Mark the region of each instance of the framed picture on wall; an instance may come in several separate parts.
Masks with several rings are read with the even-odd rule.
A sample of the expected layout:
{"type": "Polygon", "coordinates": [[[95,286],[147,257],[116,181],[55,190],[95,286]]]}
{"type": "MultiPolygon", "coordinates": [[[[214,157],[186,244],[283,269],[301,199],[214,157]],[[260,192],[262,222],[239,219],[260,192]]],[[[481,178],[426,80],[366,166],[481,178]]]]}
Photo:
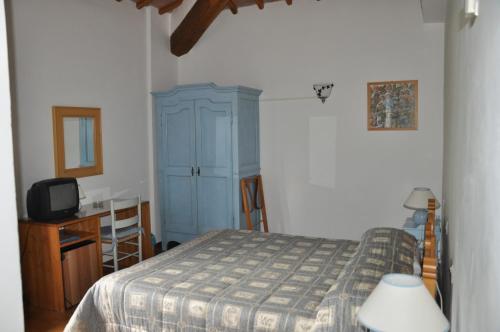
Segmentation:
{"type": "Polygon", "coordinates": [[[369,82],[367,85],[367,110],[368,130],[372,131],[383,130],[418,130],[418,80],[408,80],[406,81],[369,82]]]}

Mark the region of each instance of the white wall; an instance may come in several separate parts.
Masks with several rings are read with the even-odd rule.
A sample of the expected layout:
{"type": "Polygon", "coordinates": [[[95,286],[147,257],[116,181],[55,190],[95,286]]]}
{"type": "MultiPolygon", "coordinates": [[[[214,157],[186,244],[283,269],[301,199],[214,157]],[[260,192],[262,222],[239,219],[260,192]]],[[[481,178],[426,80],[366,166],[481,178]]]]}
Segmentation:
{"type": "MultiPolygon", "coordinates": [[[[24,205],[26,192],[33,182],[54,176],[51,106],[57,105],[101,107],[104,175],[78,179],[88,196],[84,203],[113,196],[141,194],[144,199],[152,197],[150,190],[151,134],[150,130],[152,121],[149,91],[164,81],[176,80],[175,70],[169,68],[170,61],[168,49],[160,36],[159,25],[168,23],[165,18],[159,18],[157,12],[149,13],[137,10],[132,1],[123,2],[95,0],[11,0],[12,14],[12,38],[15,58],[17,163],[19,214],[25,213],[24,205]]],[[[153,232],[158,229],[153,213],[153,232]]],[[[176,67],[175,58],[170,67],[176,67]]],[[[167,84],[167,88],[174,84],[167,84]]]]}
{"type": "Polygon", "coordinates": [[[79,180],[90,199],[95,191],[103,190],[104,196],[119,192],[140,194],[147,197],[147,184],[146,65],[145,39],[146,33],[145,14],[140,12],[129,2],[119,3],[112,1],[88,0],[49,0],[45,1],[25,0],[14,0],[12,4],[13,35],[15,58],[15,72],[17,111],[17,138],[19,142],[19,168],[17,174],[21,179],[22,204],[27,190],[33,182],[55,176],[54,165],[51,109],[53,105],[101,107],[104,172],[102,176],[87,177],[79,180]]]}
{"type": "MultiPolygon", "coordinates": [[[[158,16],[156,9],[149,9],[147,14],[148,36],[147,40],[148,64],[148,82],[147,91],[165,91],[170,89],[177,84],[177,59],[170,51],[169,31],[171,15],[158,16]]],[[[150,207],[153,218],[156,221],[151,230],[155,233],[157,241],[161,241],[161,226],[158,205],[156,201],[156,180],[155,167],[156,163],[155,156],[155,143],[154,139],[155,135],[155,120],[152,95],[148,93],[148,127],[149,179],[150,207]]]]}
{"type": "MultiPolygon", "coordinates": [[[[358,238],[368,227],[385,225],[399,227],[412,212],[401,207],[413,186],[430,186],[440,199],[442,158],[443,56],[444,28],[443,24],[423,24],[419,2],[412,0],[381,0],[373,1],[351,0],[347,1],[296,1],[289,7],[283,2],[268,4],[262,12],[254,6],[240,9],[235,17],[227,10],[219,16],[190,53],[180,58],[178,73],[180,84],[211,81],[223,85],[240,84],[262,89],[261,116],[261,158],[271,230],[289,233],[326,236],[340,238],[358,238]],[[366,83],[370,81],[418,79],[420,92],[419,130],[400,132],[368,132],[366,120],[366,83]],[[333,81],[336,85],[325,105],[313,97],[312,84],[333,81]]],[[[176,26],[190,4],[189,0],[172,18],[172,26],[176,26]]]]}
{"type": "Polygon", "coordinates": [[[450,239],[450,259],[454,264],[452,304],[452,330],[457,332],[480,331],[500,331],[500,321],[498,315],[500,304],[500,261],[498,257],[500,250],[500,224],[498,218],[500,211],[499,199],[500,195],[500,101],[497,96],[500,89],[500,21],[500,2],[493,0],[480,0],[480,16],[473,22],[463,17],[463,1],[453,0],[448,2],[446,30],[446,69],[444,151],[444,214],[449,225],[450,239]]]}
{"type": "Polygon", "coordinates": [[[24,330],[19,249],[15,187],[14,178],[14,167],[11,116],[11,107],[9,77],[8,55],[4,4],[1,0],[0,5],[0,155],[2,156],[0,164],[0,209],[2,213],[1,227],[2,231],[2,241],[0,241],[0,249],[3,254],[2,261],[2,273],[0,273],[0,319],[1,329],[5,331],[20,331],[24,330]]]}

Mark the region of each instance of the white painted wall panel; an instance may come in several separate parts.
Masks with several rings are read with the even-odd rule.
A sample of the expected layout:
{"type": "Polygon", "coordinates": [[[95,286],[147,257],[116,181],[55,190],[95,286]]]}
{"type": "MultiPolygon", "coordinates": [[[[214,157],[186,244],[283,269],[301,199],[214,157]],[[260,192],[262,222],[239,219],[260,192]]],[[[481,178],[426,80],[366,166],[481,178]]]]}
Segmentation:
{"type": "Polygon", "coordinates": [[[446,32],[446,71],[444,145],[444,214],[449,225],[451,258],[454,266],[452,305],[452,330],[458,332],[481,331],[500,331],[500,321],[498,317],[498,309],[500,305],[500,262],[498,254],[500,250],[500,223],[498,219],[500,212],[500,101],[498,97],[500,86],[500,69],[498,65],[500,57],[500,2],[493,0],[480,0],[480,16],[474,21],[466,20],[463,14],[463,1],[448,1],[446,32]]]}
{"type": "MultiPolygon", "coordinates": [[[[165,91],[173,87],[177,84],[177,59],[170,51],[170,47],[169,32],[171,15],[165,15],[161,16],[157,14],[157,9],[150,9],[147,17],[148,25],[148,44],[147,48],[148,52],[148,82],[147,91],[165,91]]],[[[159,205],[156,199],[157,181],[155,169],[156,162],[155,155],[155,118],[152,95],[148,94],[148,135],[149,169],[149,190],[151,215],[156,222],[152,226],[153,233],[155,233],[157,241],[161,241],[161,227],[159,211],[159,205]]]]}
{"type": "Polygon", "coordinates": [[[0,242],[0,249],[3,254],[2,261],[2,273],[0,273],[0,319],[1,329],[5,331],[24,331],[20,262],[18,230],[14,176],[14,166],[12,132],[10,87],[9,76],[7,37],[5,18],[4,2],[0,1],[0,8],[0,153],[1,157],[0,166],[0,202],[2,238],[0,242]]]}
{"type": "Polygon", "coordinates": [[[446,8],[447,0],[420,0],[422,12],[423,21],[426,23],[444,23],[446,18],[446,8]]]}

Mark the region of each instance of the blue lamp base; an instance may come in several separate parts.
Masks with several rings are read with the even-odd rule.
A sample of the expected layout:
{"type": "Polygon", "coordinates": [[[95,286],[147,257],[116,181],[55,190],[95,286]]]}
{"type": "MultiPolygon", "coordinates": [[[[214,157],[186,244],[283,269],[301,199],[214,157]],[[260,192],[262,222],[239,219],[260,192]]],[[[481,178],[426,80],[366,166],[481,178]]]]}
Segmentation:
{"type": "Polygon", "coordinates": [[[425,225],[427,222],[427,218],[428,214],[426,209],[419,209],[421,210],[416,210],[413,215],[413,222],[417,225],[425,225]]]}

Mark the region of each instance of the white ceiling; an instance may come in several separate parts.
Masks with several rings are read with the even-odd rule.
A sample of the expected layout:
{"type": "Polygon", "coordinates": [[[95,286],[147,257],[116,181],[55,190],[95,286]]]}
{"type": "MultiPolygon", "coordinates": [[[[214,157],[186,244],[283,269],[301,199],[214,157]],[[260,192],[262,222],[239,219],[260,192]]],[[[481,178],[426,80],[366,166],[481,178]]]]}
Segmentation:
{"type": "Polygon", "coordinates": [[[444,23],[446,16],[446,0],[420,0],[422,11],[423,21],[426,23],[444,23]]]}

